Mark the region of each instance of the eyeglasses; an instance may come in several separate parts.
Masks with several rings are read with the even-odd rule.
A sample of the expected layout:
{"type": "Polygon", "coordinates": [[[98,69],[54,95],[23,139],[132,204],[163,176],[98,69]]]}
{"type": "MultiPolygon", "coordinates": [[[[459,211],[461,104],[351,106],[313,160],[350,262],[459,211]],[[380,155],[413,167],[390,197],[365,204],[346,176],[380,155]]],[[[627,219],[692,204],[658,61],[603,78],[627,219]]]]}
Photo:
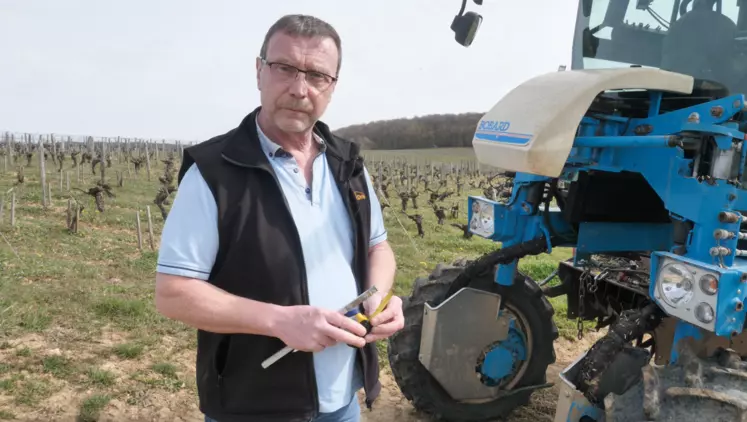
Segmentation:
{"type": "Polygon", "coordinates": [[[270,68],[273,73],[286,81],[296,80],[298,73],[303,73],[308,84],[318,90],[322,91],[327,89],[332,83],[337,81],[339,79],[318,71],[308,70],[303,70],[289,64],[278,62],[269,62],[265,59],[261,58],[262,63],[270,68]]]}

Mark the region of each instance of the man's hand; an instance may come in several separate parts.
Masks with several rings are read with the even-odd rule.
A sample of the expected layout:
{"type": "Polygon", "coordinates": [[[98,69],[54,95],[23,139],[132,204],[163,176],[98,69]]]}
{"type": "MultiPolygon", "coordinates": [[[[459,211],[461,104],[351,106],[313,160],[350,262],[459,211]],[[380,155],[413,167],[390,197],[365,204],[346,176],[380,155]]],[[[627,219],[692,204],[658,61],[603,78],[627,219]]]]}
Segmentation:
{"type": "Polygon", "coordinates": [[[356,322],[335,311],[307,305],[293,306],[283,308],[273,330],[276,337],[280,338],[285,344],[297,350],[304,351],[318,352],[339,342],[343,342],[353,347],[363,347],[366,343],[365,337],[366,331],[364,327],[356,322]]]}
{"type": "MultiPolygon", "coordinates": [[[[365,336],[365,342],[371,342],[387,338],[404,327],[404,319],[402,307],[402,301],[397,295],[392,295],[386,307],[382,312],[370,319],[370,322],[373,328],[369,334],[365,336]]],[[[370,311],[366,309],[367,313],[373,312],[381,301],[380,296],[374,305],[372,302],[369,306],[374,306],[370,311]]]]}
{"type": "Polygon", "coordinates": [[[365,315],[369,316],[374,313],[381,303],[385,295],[380,291],[378,291],[372,295],[367,299],[363,302],[363,306],[365,315]]]}

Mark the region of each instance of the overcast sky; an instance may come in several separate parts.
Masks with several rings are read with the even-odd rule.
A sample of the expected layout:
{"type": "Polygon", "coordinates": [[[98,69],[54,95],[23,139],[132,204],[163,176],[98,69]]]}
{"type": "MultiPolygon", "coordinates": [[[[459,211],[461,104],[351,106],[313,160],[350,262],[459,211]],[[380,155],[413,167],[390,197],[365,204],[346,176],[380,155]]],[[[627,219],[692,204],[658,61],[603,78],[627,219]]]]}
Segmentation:
{"type": "Polygon", "coordinates": [[[310,13],[330,22],[342,36],[343,61],[339,83],[331,104],[322,119],[334,128],[375,120],[440,113],[485,112],[508,90],[533,75],[557,70],[560,63],[569,65],[577,0],[484,0],[483,7],[468,1],[467,10],[478,11],[485,18],[473,46],[465,48],[456,43],[450,25],[461,4],[460,0],[389,0],[367,1],[335,0],[146,0],[0,0],[0,131],[177,139],[199,141],[234,128],[259,102],[254,61],[269,25],[286,13],[310,13]]]}

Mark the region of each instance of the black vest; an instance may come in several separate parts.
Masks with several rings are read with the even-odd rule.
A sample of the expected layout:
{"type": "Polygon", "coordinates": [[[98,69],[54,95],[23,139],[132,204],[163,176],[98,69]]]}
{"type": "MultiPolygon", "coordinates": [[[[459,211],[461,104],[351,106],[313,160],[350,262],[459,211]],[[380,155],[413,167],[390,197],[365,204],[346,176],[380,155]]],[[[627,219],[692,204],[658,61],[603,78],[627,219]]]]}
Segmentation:
{"type": "MultiPolygon", "coordinates": [[[[289,208],[275,174],[261,147],[255,124],[258,107],[245,118],[238,127],[224,134],[185,149],[178,177],[179,183],[191,164],[196,164],[216,200],[218,213],[219,249],[208,281],[227,292],[255,300],[282,305],[308,304],[307,281],[300,240],[289,208]]],[[[198,330],[196,374],[200,411],[221,422],[240,421],[306,421],[318,414],[318,399],[312,353],[302,352],[291,353],[264,370],[260,363],[286,345],[275,337],[239,334],[220,334],[198,330]]],[[[368,245],[370,233],[370,202],[367,193],[368,186],[358,145],[333,135],[324,123],[318,122],[313,130],[325,140],[328,163],[348,210],[354,232],[354,248],[353,269],[360,293],[367,289],[368,261],[368,245]]],[[[370,408],[381,388],[378,378],[379,368],[375,344],[371,343],[358,351],[358,361],[363,371],[366,404],[370,408]]]]}

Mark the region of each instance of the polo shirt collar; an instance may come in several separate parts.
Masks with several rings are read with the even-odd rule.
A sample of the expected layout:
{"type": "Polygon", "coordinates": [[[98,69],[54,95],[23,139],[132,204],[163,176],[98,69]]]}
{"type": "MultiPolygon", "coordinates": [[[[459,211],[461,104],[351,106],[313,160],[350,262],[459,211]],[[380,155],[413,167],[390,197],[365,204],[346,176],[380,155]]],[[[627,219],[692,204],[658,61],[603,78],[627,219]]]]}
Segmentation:
{"type": "MultiPolygon", "coordinates": [[[[286,158],[291,157],[290,153],[283,150],[282,147],[270,139],[261,129],[256,118],[255,119],[255,123],[258,135],[263,152],[270,158],[286,158]]],[[[327,145],[322,138],[315,133],[311,132],[314,139],[320,146],[320,154],[326,152],[327,145]]]]}

